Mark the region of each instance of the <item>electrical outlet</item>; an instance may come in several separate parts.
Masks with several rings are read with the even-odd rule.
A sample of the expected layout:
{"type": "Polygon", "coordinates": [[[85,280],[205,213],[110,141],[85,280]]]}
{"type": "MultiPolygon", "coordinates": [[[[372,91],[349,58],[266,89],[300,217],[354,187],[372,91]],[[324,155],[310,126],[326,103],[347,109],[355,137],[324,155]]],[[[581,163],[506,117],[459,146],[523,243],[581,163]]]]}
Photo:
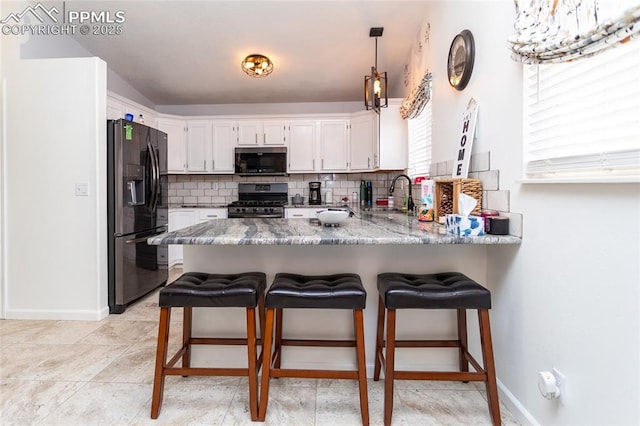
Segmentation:
{"type": "Polygon", "coordinates": [[[218,190],[219,188],[219,183],[217,182],[213,182],[212,185],[212,189],[214,190],[218,190]]]}
{"type": "Polygon", "coordinates": [[[566,376],[554,367],[552,372],[556,380],[556,384],[560,392],[559,399],[561,404],[565,406],[567,399],[566,401],[567,393],[566,376]]]}

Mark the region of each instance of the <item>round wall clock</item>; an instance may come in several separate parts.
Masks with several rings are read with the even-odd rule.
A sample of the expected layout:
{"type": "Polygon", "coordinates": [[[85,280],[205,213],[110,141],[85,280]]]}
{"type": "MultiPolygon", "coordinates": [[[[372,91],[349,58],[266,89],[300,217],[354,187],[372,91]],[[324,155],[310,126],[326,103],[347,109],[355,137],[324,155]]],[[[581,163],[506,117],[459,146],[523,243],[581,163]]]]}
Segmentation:
{"type": "Polygon", "coordinates": [[[455,36],[451,44],[449,51],[447,68],[449,81],[451,85],[458,90],[462,90],[467,86],[473,69],[475,53],[474,39],[472,34],[469,30],[465,30],[455,36]]]}

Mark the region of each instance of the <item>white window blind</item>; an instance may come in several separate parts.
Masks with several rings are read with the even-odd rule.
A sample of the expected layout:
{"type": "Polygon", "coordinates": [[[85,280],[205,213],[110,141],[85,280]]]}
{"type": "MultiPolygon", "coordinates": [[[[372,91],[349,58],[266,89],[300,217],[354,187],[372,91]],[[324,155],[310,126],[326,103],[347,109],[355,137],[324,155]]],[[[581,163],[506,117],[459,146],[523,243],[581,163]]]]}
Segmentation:
{"type": "Polygon", "coordinates": [[[408,170],[407,174],[412,178],[419,176],[427,176],[431,162],[432,110],[432,102],[428,102],[421,113],[415,118],[408,120],[408,170]]]}
{"type": "Polygon", "coordinates": [[[595,56],[574,62],[543,65],[524,65],[524,143],[525,179],[566,180],[621,178],[638,179],[640,175],[640,40],[635,40],[595,56]]]}

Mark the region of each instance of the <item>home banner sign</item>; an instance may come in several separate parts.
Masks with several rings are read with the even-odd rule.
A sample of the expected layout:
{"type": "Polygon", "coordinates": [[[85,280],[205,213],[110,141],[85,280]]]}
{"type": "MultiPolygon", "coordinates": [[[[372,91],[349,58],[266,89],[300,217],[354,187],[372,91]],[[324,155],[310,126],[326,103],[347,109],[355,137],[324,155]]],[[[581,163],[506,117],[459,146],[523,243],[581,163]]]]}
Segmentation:
{"type": "Polygon", "coordinates": [[[467,178],[468,174],[472,149],[476,126],[478,110],[478,103],[472,98],[471,98],[463,115],[461,126],[461,134],[457,141],[454,163],[452,178],[467,178]]]}

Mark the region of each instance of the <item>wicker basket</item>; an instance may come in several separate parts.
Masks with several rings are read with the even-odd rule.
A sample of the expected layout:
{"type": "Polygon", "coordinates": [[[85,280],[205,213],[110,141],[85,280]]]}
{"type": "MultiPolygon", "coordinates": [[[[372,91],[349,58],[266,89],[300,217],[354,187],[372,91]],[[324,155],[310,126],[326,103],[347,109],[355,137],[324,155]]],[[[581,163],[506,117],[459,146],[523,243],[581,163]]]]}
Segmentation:
{"type": "Polygon", "coordinates": [[[463,193],[474,198],[478,201],[476,206],[470,214],[480,216],[482,207],[482,182],[477,179],[458,178],[456,179],[443,179],[435,182],[435,216],[436,220],[448,214],[459,214],[458,205],[458,198],[460,193],[463,193]]]}

